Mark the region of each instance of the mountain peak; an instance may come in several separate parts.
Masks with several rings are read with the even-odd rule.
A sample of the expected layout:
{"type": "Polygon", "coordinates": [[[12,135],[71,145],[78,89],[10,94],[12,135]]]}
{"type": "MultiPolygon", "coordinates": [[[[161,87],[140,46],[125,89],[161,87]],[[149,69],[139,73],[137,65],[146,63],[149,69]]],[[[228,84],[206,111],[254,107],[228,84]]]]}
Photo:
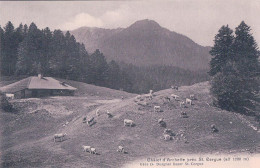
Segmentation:
{"type": "Polygon", "coordinates": [[[141,20],[137,21],[131,25],[130,24],[129,28],[138,29],[146,29],[148,28],[157,29],[162,27],[156,22],[154,20],[144,19],[145,20],[141,20]]]}

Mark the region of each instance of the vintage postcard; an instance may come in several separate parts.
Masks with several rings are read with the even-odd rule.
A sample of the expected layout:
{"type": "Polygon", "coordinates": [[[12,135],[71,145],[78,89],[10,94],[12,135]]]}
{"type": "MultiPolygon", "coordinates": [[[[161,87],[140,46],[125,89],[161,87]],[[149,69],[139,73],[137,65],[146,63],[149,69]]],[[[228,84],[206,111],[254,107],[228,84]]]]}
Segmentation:
{"type": "Polygon", "coordinates": [[[29,167],[50,168],[66,167],[71,168],[195,168],[258,168],[260,164],[260,138],[259,134],[260,110],[260,49],[260,0],[130,0],[94,1],[0,1],[0,167],[25,168],[29,167]]]}

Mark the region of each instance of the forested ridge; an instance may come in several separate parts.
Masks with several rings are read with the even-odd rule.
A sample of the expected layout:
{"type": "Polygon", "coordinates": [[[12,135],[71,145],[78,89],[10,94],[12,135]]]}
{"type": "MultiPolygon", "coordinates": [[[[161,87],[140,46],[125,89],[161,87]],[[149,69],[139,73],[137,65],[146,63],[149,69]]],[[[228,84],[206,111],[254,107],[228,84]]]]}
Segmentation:
{"type": "Polygon", "coordinates": [[[94,53],[88,53],[86,50],[84,45],[77,42],[73,35],[68,31],[64,33],[60,30],[56,30],[52,31],[47,27],[43,29],[39,29],[34,22],[29,25],[29,26],[21,24],[16,28],[14,26],[10,21],[3,28],[0,26],[0,38],[1,55],[0,60],[1,76],[18,76],[22,75],[29,76],[36,75],[41,72],[44,76],[49,76],[79,81],[115,89],[121,89],[129,92],[140,93],[146,92],[150,89],[159,90],[167,88],[172,84],[179,85],[189,85],[198,82],[207,80],[209,76],[204,72],[194,72],[171,66],[156,66],[140,67],[130,64],[112,61],[108,62],[102,52],[97,49],[94,53]]]}

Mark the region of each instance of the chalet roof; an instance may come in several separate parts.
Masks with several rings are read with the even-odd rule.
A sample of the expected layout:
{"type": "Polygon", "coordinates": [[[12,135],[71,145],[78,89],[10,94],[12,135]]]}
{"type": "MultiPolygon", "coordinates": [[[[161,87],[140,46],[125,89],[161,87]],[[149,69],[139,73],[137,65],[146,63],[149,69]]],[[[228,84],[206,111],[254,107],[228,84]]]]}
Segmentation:
{"type": "Polygon", "coordinates": [[[0,91],[7,93],[7,92],[12,93],[25,89],[40,89],[57,90],[75,90],[77,89],[63,82],[61,82],[51,77],[41,77],[43,78],[35,77],[29,77],[24,79],[8,85],[0,88],[0,91]]]}

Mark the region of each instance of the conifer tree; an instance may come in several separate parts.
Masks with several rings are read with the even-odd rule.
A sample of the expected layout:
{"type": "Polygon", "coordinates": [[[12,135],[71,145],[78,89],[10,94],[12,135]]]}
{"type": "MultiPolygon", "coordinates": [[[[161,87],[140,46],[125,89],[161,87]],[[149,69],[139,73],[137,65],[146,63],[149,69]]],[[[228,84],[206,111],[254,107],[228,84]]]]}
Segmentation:
{"type": "Polygon", "coordinates": [[[223,71],[223,67],[228,60],[231,59],[232,55],[232,51],[231,49],[234,38],[233,34],[232,36],[233,31],[228,26],[222,26],[215,37],[214,41],[214,45],[211,50],[210,53],[213,57],[210,62],[210,69],[209,73],[212,77],[213,76],[219,72],[223,71]]]}
{"type": "Polygon", "coordinates": [[[250,27],[243,22],[236,28],[235,35],[233,38],[232,31],[228,28],[223,26],[219,31],[215,38],[215,44],[210,53],[213,57],[210,63],[211,70],[210,68],[209,74],[213,77],[211,83],[211,92],[213,96],[214,104],[224,109],[231,111],[235,111],[241,113],[247,114],[255,112],[255,106],[257,102],[257,96],[259,93],[259,52],[255,41],[250,31],[250,27]]]}

